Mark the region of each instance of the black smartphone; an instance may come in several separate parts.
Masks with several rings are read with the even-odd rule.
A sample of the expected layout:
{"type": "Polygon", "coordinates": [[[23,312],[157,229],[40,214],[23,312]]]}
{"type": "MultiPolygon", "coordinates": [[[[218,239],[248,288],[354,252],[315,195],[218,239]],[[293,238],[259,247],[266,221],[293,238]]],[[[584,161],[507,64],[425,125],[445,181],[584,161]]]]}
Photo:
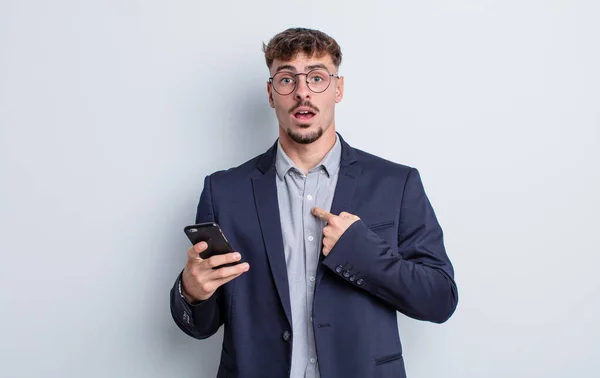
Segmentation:
{"type": "MultiPolygon", "coordinates": [[[[234,252],[218,224],[213,222],[192,225],[189,225],[184,228],[184,232],[193,245],[203,241],[207,243],[208,247],[205,251],[200,254],[201,259],[207,259],[213,256],[225,254],[232,252],[234,252]]],[[[237,262],[229,263],[219,267],[228,266],[233,266],[240,263],[241,259],[237,262]]]]}

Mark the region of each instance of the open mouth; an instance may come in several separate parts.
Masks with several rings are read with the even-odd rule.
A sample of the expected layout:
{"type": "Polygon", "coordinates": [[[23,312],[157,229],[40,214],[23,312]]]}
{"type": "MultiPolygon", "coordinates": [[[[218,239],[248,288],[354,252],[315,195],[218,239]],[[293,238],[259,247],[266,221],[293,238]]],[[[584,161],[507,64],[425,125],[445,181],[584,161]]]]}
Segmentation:
{"type": "Polygon", "coordinates": [[[299,120],[304,121],[312,119],[315,115],[315,113],[311,111],[298,111],[294,113],[294,117],[299,120]]]}

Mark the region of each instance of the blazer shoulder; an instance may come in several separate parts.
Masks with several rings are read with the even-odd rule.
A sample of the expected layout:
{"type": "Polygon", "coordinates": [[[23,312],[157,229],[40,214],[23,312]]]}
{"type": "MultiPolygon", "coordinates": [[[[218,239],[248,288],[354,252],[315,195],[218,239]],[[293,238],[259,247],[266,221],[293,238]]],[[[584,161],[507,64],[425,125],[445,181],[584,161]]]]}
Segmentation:
{"type": "Polygon", "coordinates": [[[247,161],[237,166],[224,170],[215,171],[209,175],[211,182],[215,182],[231,184],[239,183],[246,180],[254,175],[257,169],[256,169],[258,162],[262,157],[264,153],[254,157],[247,161]]]}
{"type": "Polygon", "coordinates": [[[394,175],[402,175],[406,176],[412,171],[417,169],[413,167],[395,162],[370,153],[364,151],[359,149],[355,149],[357,161],[364,169],[369,170],[375,170],[380,173],[388,173],[394,175]]]}

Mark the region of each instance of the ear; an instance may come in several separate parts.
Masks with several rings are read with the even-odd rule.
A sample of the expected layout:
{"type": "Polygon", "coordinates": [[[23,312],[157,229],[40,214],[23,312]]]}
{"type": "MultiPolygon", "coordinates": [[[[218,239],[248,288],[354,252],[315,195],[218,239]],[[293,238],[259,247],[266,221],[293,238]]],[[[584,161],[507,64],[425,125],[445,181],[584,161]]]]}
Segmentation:
{"type": "Polygon", "coordinates": [[[338,103],[342,101],[344,90],[344,78],[345,77],[341,76],[336,80],[336,96],[335,100],[337,104],[338,103]]]}
{"type": "Polygon", "coordinates": [[[268,100],[270,105],[273,109],[275,107],[274,104],[273,94],[272,90],[272,86],[270,82],[267,82],[267,83],[268,100]]]}

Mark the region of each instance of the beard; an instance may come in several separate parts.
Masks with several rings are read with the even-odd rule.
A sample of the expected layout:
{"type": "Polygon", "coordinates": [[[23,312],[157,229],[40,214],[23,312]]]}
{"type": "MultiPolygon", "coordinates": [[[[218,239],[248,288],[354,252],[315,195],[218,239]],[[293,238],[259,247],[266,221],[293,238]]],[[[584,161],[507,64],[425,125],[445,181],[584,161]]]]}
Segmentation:
{"type": "MultiPolygon", "coordinates": [[[[288,136],[295,142],[299,144],[309,144],[314,142],[320,138],[323,134],[323,130],[320,126],[317,130],[308,134],[303,134],[294,132],[291,128],[288,128],[287,131],[288,136]]],[[[300,127],[308,127],[311,125],[301,124],[300,127]]]]}

